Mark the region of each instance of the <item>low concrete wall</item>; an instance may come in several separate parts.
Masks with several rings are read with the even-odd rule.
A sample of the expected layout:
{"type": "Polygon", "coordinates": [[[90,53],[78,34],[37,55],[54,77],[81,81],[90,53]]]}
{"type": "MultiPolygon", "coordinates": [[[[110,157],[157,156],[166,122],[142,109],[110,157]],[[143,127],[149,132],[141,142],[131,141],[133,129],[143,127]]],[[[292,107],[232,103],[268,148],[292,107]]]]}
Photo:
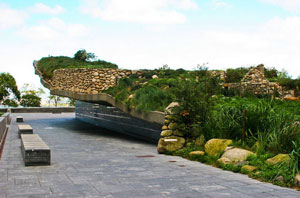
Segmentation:
{"type": "MultiPolygon", "coordinates": [[[[75,112],[75,107],[26,107],[22,108],[10,108],[11,112],[14,113],[56,113],[71,112],[75,112]]],[[[0,109],[0,112],[7,112],[8,109],[4,108],[5,109],[0,109]]]]}
{"type": "Polygon", "coordinates": [[[2,139],[4,134],[6,130],[6,118],[4,117],[0,117],[0,149],[1,147],[2,139]]]}
{"type": "Polygon", "coordinates": [[[10,114],[9,112],[4,114],[0,117],[0,157],[1,159],[1,155],[3,150],[6,134],[7,124],[9,124],[10,120],[10,114]]]}

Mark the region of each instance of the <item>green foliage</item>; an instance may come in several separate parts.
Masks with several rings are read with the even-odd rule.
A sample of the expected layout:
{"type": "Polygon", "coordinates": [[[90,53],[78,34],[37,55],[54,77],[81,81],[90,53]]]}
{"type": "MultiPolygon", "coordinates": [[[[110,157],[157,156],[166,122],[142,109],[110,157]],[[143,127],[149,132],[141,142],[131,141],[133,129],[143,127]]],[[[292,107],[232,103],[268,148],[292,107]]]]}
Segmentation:
{"type": "Polygon", "coordinates": [[[16,100],[11,99],[8,99],[4,100],[2,104],[5,105],[9,106],[10,107],[18,107],[18,104],[16,100]]]}
{"type": "Polygon", "coordinates": [[[90,53],[86,52],[86,50],[84,49],[80,49],[82,50],[78,50],[74,55],[74,59],[76,59],[82,61],[88,61],[96,58],[95,54],[94,53],[90,53]]]}
{"type": "Polygon", "coordinates": [[[38,64],[38,68],[42,73],[43,77],[47,79],[51,79],[53,75],[53,71],[56,69],[71,68],[117,68],[119,67],[115,64],[101,60],[93,61],[88,61],[75,59],[68,57],[62,56],[58,56],[60,57],[46,57],[41,59],[38,64]]]}
{"type": "Polygon", "coordinates": [[[247,72],[249,71],[249,68],[239,67],[241,68],[231,69],[231,68],[226,70],[226,75],[225,82],[228,83],[239,83],[247,72]]]}
{"type": "Polygon", "coordinates": [[[18,101],[20,98],[20,93],[16,84],[16,82],[13,76],[8,73],[0,73],[0,102],[2,102],[5,98],[10,96],[12,94],[18,101]]]}
{"type": "Polygon", "coordinates": [[[76,100],[74,99],[69,98],[68,101],[68,105],[71,106],[75,106],[75,104],[76,100]]]}
{"type": "Polygon", "coordinates": [[[20,105],[24,106],[25,107],[40,107],[41,105],[41,98],[35,94],[27,94],[23,95],[21,100],[20,105]]]}

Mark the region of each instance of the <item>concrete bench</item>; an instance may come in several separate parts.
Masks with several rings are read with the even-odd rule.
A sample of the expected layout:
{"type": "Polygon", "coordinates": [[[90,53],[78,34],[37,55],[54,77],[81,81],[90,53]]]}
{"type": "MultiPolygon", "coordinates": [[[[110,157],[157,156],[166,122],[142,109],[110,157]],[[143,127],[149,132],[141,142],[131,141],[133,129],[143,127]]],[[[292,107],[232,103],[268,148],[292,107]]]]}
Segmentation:
{"type": "Polygon", "coordinates": [[[16,118],[16,122],[23,122],[23,117],[21,116],[17,116],[16,118]]]}
{"type": "Polygon", "coordinates": [[[33,130],[31,126],[29,125],[18,125],[18,131],[20,138],[21,136],[21,134],[33,134],[33,130]]]}
{"type": "Polygon", "coordinates": [[[25,166],[36,165],[50,165],[51,163],[51,154],[50,149],[46,143],[41,139],[39,135],[35,134],[21,134],[22,148],[22,152],[25,165],[25,166]]]}

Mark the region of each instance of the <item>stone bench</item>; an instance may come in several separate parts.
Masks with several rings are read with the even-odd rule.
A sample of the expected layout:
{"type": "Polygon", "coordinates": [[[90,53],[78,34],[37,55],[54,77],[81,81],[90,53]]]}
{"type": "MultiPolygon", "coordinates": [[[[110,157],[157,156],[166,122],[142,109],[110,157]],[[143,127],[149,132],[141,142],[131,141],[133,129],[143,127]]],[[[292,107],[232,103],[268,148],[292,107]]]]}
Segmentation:
{"type": "Polygon", "coordinates": [[[41,139],[39,135],[35,134],[21,134],[22,150],[23,157],[25,165],[25,166],[36,165],[50,165],[51,163],[51,154],[50,149],[46,143],[41,139]]]}
{"type": "Polygon", "coordinates": [[[18,125],[18,131],[20,138],[21,136],[21,134],[33,134],[33,130],[31,126],[29,125],[18,125]]]}
{"type": "Polygon", "coordinates": [[[23,117],[21,116],[17,116],[16,118],[16,122],[23,122],[23,117]]]}

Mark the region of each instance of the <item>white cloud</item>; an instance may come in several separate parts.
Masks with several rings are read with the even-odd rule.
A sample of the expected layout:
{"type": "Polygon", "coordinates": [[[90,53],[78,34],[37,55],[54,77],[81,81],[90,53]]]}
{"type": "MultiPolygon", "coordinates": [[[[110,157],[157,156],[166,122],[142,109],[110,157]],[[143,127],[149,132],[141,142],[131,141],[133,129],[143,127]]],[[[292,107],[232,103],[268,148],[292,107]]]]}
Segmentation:
{"type": "Polygon", "coordinates": [[[262,2],[269,3],[274,5],[279,6],[289,11],[295,12],[293,11],[299,11],[300,7],[300,0],[259,0],[262,2]]]}
{"type": "Polygon", "coordinates": [[[144,24],[171,24],[184,23],[186,19],[185,15],[177,10],[189,10],[198,8],[197,4],[191,0],[125,0],[101,0],[103,1],[95,0],[85,0],[82,5],[81,10],[84,13],[103,20],[109,21],[132,22],[144,24]]]}
{"type": "Polygon", "coordinates": [[[4,29],[17,26],[24,24],[26,18],[28,17],[26,13],[22,11],[12,9],[6,5],[4,4],[0,4],[0,28],[3,29],[4,29]]]}
{"type": "Polygon", "coordinates": [[[38,3],[36,4],[32,7],[30,8],[31,12],[35,13],[44,14],[56,15],[64,12],[65,10],[64,8],[58,5],[57,5],[53,8],[50,7],[42,3],[38,3]]]}
{"type": "Polygon", "coordinates": [[[86,35],[88,31],[87,27],[81,24],[67,24],[62,20],[58,18],[52,18],[46,21],[41,21],[39,25],[24,29],[18,33],[21,36],[28,38],[32,40],[45,41],[52,41],[56,40],[73,38],[77,37],[81,37],[86,35]]]}
{"type": "Polygon", "coordinates": [[[233,6],[223,1],[217,0],[212,0],[212,4],[213,3],[215,7],[231,7],[233,6]]]}

